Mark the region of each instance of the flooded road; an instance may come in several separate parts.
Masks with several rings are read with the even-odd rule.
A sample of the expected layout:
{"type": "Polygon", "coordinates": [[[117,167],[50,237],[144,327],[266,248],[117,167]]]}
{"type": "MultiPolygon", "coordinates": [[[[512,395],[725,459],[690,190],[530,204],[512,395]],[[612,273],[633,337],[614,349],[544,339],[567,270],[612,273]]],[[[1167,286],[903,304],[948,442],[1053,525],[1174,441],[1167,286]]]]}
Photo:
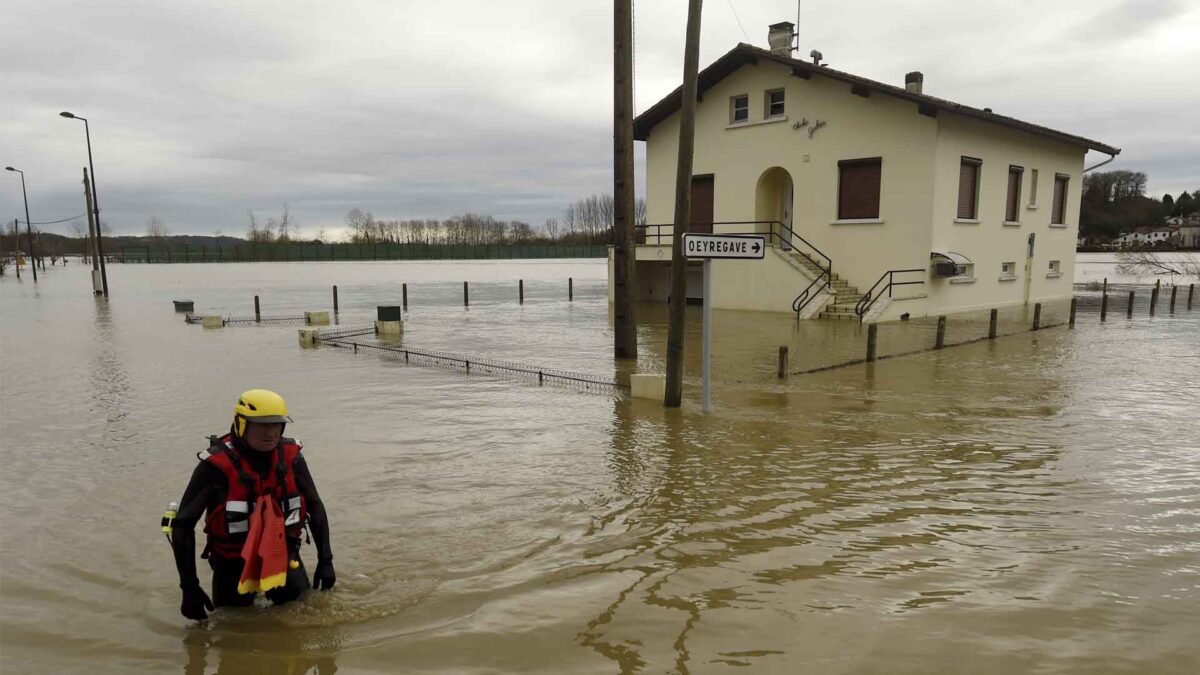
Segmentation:
{"type": "MultiPolygon", "coordinates": [[[[334,349],[299,350],[294,326],[200,329],[172,312],[171,299],[194,299],[197,310],[250,316],[258,293],[266,315],[330,309],[330,285],[339,284],[342,324],[366,324],[378,304],[399,304],[399,283],[408,282],[411,307],[403,339],[414,346],[612,375],[604,261],[110,266],[111,302],[91,298],[83,266],[47,270],[40,284],[0,277],[0,671],[7,673],[710,673],[742,668],[757,673],[1193,673],[1200,665],[1200,310],[1124,317],[1123,304],[1099,325],[1094,294],[1084,292],[1078,329],[1054,328],[903,357],[775,380],[775,349],[788,343],[795,371],[861,356],[858,325],[796,324],[786,316],[717,311],[715,413],[702,415],[693,385],[681,410],[595,393],[404,365],[334,349]],[[204,625],[180,617],[178,579],[157,522],[167,502],[178,498],[208,435],[226,430],[236,394],[256,386],[284,393],[332,522],[337,588],[286,607],[219,611],[204,625]],[[463,280],[471,281],[471,307],[460,306],[463,280]],[[516,303],[516,279],[525,278],[526,303],[516,303]],[[565,299],[568,276],[575,278],[575,302],[565,299]]],[[[665,332],[663,308],[641,307],[642,369],[660,369],[665,332]]],[[[928,324],[881,326],[884,352],[927,343],[928,324]]],[[[697,370],[698,323],[689,332],[689,363],[697,370]]],[[[966,321],[957,327],[968,340],[980,326],[966,321]]]]}

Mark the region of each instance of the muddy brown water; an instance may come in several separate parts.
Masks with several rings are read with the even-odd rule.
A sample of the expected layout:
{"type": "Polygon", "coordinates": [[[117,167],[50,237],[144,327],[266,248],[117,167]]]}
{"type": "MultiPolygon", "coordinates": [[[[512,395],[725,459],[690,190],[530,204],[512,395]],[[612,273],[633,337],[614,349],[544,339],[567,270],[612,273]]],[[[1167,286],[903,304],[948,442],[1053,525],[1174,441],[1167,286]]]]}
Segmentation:
{"type": "MultiPolygon", "coordinates": [[[[600,374],[614,374],[602,262],[111,265],[112,301],[92,299],[82,265],[48,270],[39,284],[0,278],[0,664],[3,673],[667,673],[1193,673],[1200,667],[1200,309],[1124,319],[1123,303],[1099,325],[1096,294],[1082,293],[1079,327],[1028,332],[1023,311],[1005,313],[1012,336],[776,381],[776,347],[789,344],[795,371],[861,357],[866,338],[855,324],[794,323],[785,316],[717,311],[715,413],[701,414],[693,379],[682,411],[612,395],[399,364],[333,349],[299,350],[294,325],[201,330],[172,312],[171,299],[193,298],[198,308],[248,316],[259,293],[266,315],[330,308],[329,285],[339,284],[342,324],[366,323],[377,304],[399,303],[399,282],[410,283],[406,344],[600,374]],[[176,573],[157,521],[167,503],[179,496],[207,434],[225,430],[235,393],[260,385],[284,392],[331,518],[338,586],[287,607],[219,611],[204,625],[181,618],[176,573]],[[461,281],[471,281],[471,307],[461,307],[461,281]],[[516,304],[516,279],[525,278],[526,305],[516,304]],[[576,302],[566,301],[566,277],[575,277],[576,302]]],[[[932,343],[930,321],[881,326],[881,353],[898,353],[932,343]]],[[[664,312],[641,306],[642,369],[661,368],[664,312]]],[[[973,339],[986,329],[986,315],[950,324],[949,342],[973,339]]],[[[692,317],[688,359],[694,372],[699,328],[692,317]]]]}

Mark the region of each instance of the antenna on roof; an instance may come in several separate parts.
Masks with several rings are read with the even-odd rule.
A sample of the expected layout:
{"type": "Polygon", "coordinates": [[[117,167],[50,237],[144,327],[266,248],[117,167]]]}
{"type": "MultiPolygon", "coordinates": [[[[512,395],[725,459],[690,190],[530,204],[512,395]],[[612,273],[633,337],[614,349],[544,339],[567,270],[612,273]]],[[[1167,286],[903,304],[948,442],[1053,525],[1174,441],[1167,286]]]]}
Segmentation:
{"type": "Polygon", "coordinates": [[[791,50],[796,52],[799,48],[799,30],[800,24],[801,4],[802,0],[797,0],[797,17],[793,35],[794,39],[794,45],[791,50]]]}

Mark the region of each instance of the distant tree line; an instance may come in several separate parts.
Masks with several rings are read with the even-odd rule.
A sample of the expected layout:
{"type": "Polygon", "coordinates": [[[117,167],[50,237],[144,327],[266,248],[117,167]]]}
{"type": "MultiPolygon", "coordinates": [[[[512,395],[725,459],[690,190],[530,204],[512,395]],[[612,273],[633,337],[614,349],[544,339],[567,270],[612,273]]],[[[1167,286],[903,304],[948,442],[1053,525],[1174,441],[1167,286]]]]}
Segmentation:
{"type": "Polygon", "coordinates": [[[1195,190],[1190,194],[1185,190],[1177,198],[1167,194],[1160,200],[1145,196],[1148,178],[1143,171],[1107,171],[1084,175],[1080,222],[1080,233],[1086,236],[1101,236],[1113,238],[1132,231],[1138,227],[1163,225],[1167,217],[1188,215],[1200,209],[1200,198],[1194,197],[1200,190],[1195,190]]]}
{"type": "MultiPolygon", "coordinates": [[[[614,219],[613,195],[601,194],[581,199],[568,206],[562,219],[547,219],[540,227],[518,220],[507,221],[499,220],[490,215],[467,213],[442,220],[434,219],[391,220],[377,219],[372,213],[356,208],[349,211],[345,218],[347,242],[361,244],[439,244],[472,245],[541,244],[551,243],[572,244],[605,244],[611,242],[614,219]]],[[[635,224],[645,224],[645,200],[638,200],[635,209],[635,224]]]]}

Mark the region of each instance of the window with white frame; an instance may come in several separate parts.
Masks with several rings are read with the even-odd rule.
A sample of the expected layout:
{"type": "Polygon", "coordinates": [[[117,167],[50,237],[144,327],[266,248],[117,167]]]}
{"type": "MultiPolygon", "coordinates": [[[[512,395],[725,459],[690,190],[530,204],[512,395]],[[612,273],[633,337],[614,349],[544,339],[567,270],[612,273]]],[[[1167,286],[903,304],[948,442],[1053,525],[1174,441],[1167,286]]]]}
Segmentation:
{"type": "Polygon", "coordinates": [[[1061,260],[1050,260],[1048,267],[1048,276],[1057,276],[1061,275],[1061,260]]]}
{"type": "Polygon", "coordinates": [[[1019,208],[1022,178],[1024,169],[1020,166],[1010,165],[1009,170],[1004,222],[1009,223],[1015,223],[1020,221],[1019,208]]]}
{"type": "Polygon", "coordinates": [[[745,94],[730,97],[730,123],[739,123],[748,121],[749,117],[749,96],[745,94]]]}
{"type": "Polygon", "coordinates": [[[765,113],[764,118],[768,119],[785,115],[785,95],[783,89],[765,91],[764,111],[765,113]]]}
{"type": "Polygon", "coordinates": [[[1061,225],[1066,223],[1066,212],[1067,192],[1069,176],[1062,174],[1055,174],[1054,190],[1051,219],[1051,224],[1061,225]]]}
{"type": "Polygon", "coordinates": [[[1015,261],[1001,263],[1001,280],[1016,279],[1015,270],[1015,261]]]}
{"type": "Polygon", "coordinates": [[[975,158],[963,156],[960,162],[960,172],[957,205],[957,218],[961,220],[975,220],[978,216],[978,191],[982,160],[975,158]]]}
{"type": "Polygon", "coordinates": [[[1029,207],[1037,207],[1037,202],[1038,174],[1038,169],[1035,168],[1031,170],[1030,184],[1029,207]]]}

